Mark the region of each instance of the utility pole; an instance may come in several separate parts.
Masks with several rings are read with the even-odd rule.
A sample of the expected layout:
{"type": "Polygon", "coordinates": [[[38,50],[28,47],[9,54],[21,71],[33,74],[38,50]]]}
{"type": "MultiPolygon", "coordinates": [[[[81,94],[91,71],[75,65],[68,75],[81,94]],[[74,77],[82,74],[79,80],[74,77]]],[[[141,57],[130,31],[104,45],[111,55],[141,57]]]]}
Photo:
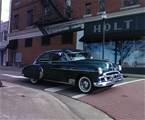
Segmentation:
{"type": "Polygon", "coordinates": [[[107,17],[106,12],[105,12],[100,16],[102,17],[103,25],[103,29],[102,33],[103,31],[102,35],[103,33],[102,39],[103,37],[102,46],[102,61],[104,59],[105,49],[105,35],[106,25],[105,20],[107,17]]]}
{"type": "Polygon", "coordinates": [[[101,16],[102,20],[102,27],[103,25],[102,30],[102,59],[104,59],[105,49],[105,39],[106,25],[105,20],[107,17],[107,16],[105,8],[105,0],[98,0],[99,8],[99,12],[101,16]]]}

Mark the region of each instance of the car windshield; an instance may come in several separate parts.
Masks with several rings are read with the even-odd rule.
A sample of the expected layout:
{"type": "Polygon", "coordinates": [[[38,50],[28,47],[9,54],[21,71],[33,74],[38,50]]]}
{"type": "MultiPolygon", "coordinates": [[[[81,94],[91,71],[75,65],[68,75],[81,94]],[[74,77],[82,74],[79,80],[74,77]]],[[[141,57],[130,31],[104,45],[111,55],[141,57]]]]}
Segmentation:
{"type": "Polygon", "coordinates": [[[74,61],[78,60],[82,60],[90,58],[88,53],[84,52],[76,52],[67,54],[69,56],[70,60],[74,61]]]}

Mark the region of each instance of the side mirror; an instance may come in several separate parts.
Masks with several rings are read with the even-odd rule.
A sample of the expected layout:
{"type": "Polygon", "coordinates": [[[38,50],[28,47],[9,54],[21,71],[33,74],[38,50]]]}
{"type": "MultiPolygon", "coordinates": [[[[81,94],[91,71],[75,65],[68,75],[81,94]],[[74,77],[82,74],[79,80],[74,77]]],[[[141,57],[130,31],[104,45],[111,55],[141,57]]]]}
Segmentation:
{"type": "Polygon", "coordinates": [[[120,65],[118,65],[118,70],[121,71],[122,71],[122,66],[120,65]]]}

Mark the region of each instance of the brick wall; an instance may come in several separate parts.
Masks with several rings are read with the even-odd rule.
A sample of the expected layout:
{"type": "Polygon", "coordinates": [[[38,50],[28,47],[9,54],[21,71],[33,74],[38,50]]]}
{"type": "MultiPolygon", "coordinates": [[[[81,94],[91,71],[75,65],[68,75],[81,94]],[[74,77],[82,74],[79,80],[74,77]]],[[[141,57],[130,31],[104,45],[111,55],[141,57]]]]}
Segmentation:
{"type": "MultiPolygon", "coordinates": [[[[13,23],[13,19],[14,15],[19,14],[21,23],[18,25],[20,26],[19,30],[21,30],[25,29],[26,25],[26,19],[24,19],[27,15],[27,11],[30,9],[34,9],[34,22],[35,22],[39,19],[42,14],[42,9],[41,0],[21,0],[21,4],[16,6],[13,0],[12,6],[11,23],[13,23]]],[[[96,16],[98,12],[98,1],[96,0],[72,0],[72,18],[75,19],[79,19],[84,17],[85,5],[87,3],[91,3],[92,12],[92,16],[96,16]]],[[[107,13],[115,12],[120,11],[121,5],[121,0],[106,0],[106,4],[105,5],[107,13]]],[[[53,0],[53,1],[61,13],[64,14],[64,10],[65,4],[64,0],[53,0]]],[[[139,0],[141,7],[145,6],[145,0],[139,0]]],[[[11,24],[11,28],[12,30],[12,25],[14,24],[11,24]]]]}
{"type": "Polygon", "coordinates": [[[41,37],[37,37],[33,38],[33,42],[32,47],[27,47],[26,49],[25,44],[25,39],[18,40],[18,47],[16,51],[17,52],[23,53],[22,54],[22,64],[29,64],[33,62],[36,57],[45,51],[53,49],[68,48],[76,48],[76,40],[75,42],[76,37],[76,33],[74,33],[73,43],[71,44],[62,44],[61,37],[61,35],[56,35],[58,36],[51,37],[50,41],[50,45],[46,46],[42,46],[41,43],[41,37]]]}
{"type": "MultiPolygon", "coordinates": [[[[76,19],[83,18],[85,9],[85,5],[86,3],[90,3],[92,4],[91,9],[92,7],[92,16],[96,16],[98,12],[98,1],[96,0],[72,0],[72,6],[73,12],[72,10],[73,15],[73,19],[76,19]]],[[[120,8],[122,7],[121,2],[123,0],[106,0],[105,6],[107,14],[108,13],[116,12],[121,10],[120,8]]],[[[141,7],[145,7],[145,0],[139,0],[140,5],[141,7]]]]}
{"type": "Polygon", "coordinates": [[[34,23],[39,19],[42,14],[42,10],[41,1],[39,0],[28,0],[24,1],[26,0],[21,0],[20,4],[16,5],[15,4],[14,0],[13,0],[12,4],[11,17],[11,25],[10,23],[11,33],[13,29],[14,19],[14,15],[19,15],[19,28],[18,30],[20,31],[26,29],[27,25],[27,18],[26,20],[27,16],[27,11],[31,9],[33,9],[33,17],[34,15],[33,20],[35,21],[33,21],[34,23]]]}

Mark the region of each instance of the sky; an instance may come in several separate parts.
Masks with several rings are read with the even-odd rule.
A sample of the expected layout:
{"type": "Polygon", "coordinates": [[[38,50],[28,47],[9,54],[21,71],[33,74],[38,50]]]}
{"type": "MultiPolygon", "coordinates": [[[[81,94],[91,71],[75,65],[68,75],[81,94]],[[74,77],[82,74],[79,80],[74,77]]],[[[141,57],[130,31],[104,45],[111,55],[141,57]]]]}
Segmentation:
{"type": "Polygon", "coordinates": [[[2,0],[2,11],[1,20],[4,21],[8,21],[9,19],[9,6],[10,0],[2,0]]]}

